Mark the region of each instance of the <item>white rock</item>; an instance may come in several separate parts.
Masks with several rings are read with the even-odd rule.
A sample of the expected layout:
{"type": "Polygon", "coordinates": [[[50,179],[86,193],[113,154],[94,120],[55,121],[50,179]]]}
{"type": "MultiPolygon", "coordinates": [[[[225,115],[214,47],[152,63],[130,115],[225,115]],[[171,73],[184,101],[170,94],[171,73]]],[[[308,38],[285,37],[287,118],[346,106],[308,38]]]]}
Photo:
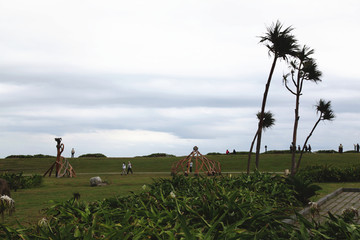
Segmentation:
{"type": "Polygon", "coordinates": [[[98,176],[90,178],[90,185],[93,186],[97,186],[101,184],[102,182],[101,178],[98,176]]]}

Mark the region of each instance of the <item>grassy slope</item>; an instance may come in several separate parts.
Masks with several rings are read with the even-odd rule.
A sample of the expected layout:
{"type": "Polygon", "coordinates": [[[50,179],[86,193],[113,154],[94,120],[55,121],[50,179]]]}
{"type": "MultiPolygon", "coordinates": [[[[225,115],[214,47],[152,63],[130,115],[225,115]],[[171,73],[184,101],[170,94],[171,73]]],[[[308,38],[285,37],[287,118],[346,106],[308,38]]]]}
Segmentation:
{"type": "MultiPolygon", "coordinates": [[[[121,172],[121,166],[123,162],[131,161],[133,165],[133,170],[139,172],[170,172],[172,163],[185,157],[161,157],[157,158],[141,157],[135,158],[79,158],[69,159],[71,164],[77,173],[91,173],[114,172],[121,172]]],[[[50,167],[56,158],[47,158],[45,159],[0,159],[0,172],[17,172],[21,171],[28,174],[44,174],[50,167]]],[[[301,168],[310,165],[323,165],[346,166],[356,164],[360,164],[360,154],[352,153],[336,154],[304,154],[301,168]]],[[[290,154],[261,154],[259,167],[261,171],[274,171],[281,172],[290,167],[290,154]]],[[[247,155],[209,155],[209,159],[220,161],[223,172],[246,171],[247,155]]]]}
{"type": "MultiPolygon", "coordinates": [[[[105,158],[101,159],[91,158],[81,158],[69,159],[77,174],[79,175],[75,178],[65,178],[45,177],[43,186],[39,188],[20,190],[11,194],[16,202],[16,213],[10,217],[6,216],[4,221],[12,225],[18,220],[22,223],[38,221],[42,217],[40,210],[50,205],[50,200],[56,200],[61,201],[70,199],[73,193],[77,192],[81,194],[81,200],[91,201],[105,198],[113,196],[123,196],[129,194],[130,191],[139,192],[144,184],[151,183],[153,177],[170,177],[170,173],[171,164],[183,158],[184,157],[176,157],[154,158],[141,157],[137,158],[105,158]],[[110,172],[121,172],[121,165],[123,161],[127,162],[129,159],[133,164],[135,173],[140,172],[164,172],[164,174],[136,174],[128,176],[123,176],[116,174],[104,174],[110,172]],[[100,176],[104,180],[108,181],[110,185],[103,187],[89,187],[89,178],[96,175],[100,176]]],[[[52,164],[55,160],[53,157],[48,159],[0,159],[0,173],[6,172],[23,172],[27,174],[43,174],[52,164]]],[[[306,154],[302,163],[303,167],[309,165],[325,164],[337,166],[346,166],[354,164],[360,164],[360,154],[350,153],[344,154],[306,154]]],[[[269,172],[276,171],[283,172],[285,168],[289,168],[290,164],[290,154],[262,154],[260,161],[260,170],[269,172]]],[[[223,172],[228,172],[245,171],[247,159],[247,155],[215,155],[207,157],[213,160],[217,160],[221,162],[223,172]]],[[[316,200],[340,187],[360,187],[360,183],[332,183],[328,184],[320,184],[323,188],[316,200]]]]}

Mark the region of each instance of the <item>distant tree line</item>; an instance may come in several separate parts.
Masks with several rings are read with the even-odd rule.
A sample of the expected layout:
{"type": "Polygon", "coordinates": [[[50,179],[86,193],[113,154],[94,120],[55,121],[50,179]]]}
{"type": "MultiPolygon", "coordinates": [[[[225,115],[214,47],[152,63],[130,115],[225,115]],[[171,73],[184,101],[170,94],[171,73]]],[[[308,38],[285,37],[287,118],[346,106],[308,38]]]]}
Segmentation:
{"type": "Polygon", "coordinates": [[[55,156],[47,155],[39,154],[35,154],[37,155],[10,155],[6,157],[5,158],[5,159],[18,158],[55,158],[55,156]]]}

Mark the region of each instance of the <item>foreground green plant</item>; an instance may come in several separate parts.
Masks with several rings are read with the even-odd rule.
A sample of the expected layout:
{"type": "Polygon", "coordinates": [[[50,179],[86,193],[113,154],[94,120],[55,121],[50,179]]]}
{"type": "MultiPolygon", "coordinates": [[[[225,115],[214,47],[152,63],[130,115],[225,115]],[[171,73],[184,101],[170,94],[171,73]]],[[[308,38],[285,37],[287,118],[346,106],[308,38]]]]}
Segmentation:
{"type": "MultiPolygon", "coordinates": [[[[177,176],[172,179],[157,179],[152,184],[141,186],[141,193],[123,197],[113,197],[101,201],[89,202],[80,201],[74,198],[64,202],[55,202],[52,206],[45,210],[46,216],[36,224],[27,227],[21,226],[14,229],[1,224],[0,238],[17,239],[288,239],[292,236],[301,236],[303,229],[284,223],[283,220],[296,211],[295,206],[301,206],[300,201],[295,198],[295,189],[282,176],[267,174],[258,173],[233,177],[217,177],[211,178],[203,177],[187,178],[183,176],[177,176]]],[[[315,225],[309,225],[305,221],[304,225],[315,229],[315,225]]]]}

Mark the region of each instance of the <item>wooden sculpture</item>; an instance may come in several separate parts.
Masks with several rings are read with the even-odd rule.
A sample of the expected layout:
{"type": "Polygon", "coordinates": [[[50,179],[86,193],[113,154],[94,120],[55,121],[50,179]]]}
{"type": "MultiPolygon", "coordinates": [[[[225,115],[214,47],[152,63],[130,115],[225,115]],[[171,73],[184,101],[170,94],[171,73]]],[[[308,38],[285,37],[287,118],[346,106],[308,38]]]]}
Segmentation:
{"type": "Polygon", "coordinates": [[[55,162],[52,165],[45,173],[43,176],[46,176],[47,173],[49,173],[49,177],[51,176],[54,166],[55,168],[55,174],[57,178],[62,177],[66,175],[69,177],[76,177],[76,174],[73,168],[67,159],[61,156],[62,153],[64,149],[64,144],[60,142],[63,139],[59,138],[55,138],[55,140],[57,143],[56,148],[57,146],[57,158],[55,162]]]}
{"type": "Polygon", "coordinates": [[[191,171],[192,172],[193,167],[194,169],[194,174],[198,176],[199,172],[203,172],[209,176],[219,174],[221,174],[221,167],[219,162],[218,161],[214,161],[207,158],[200,153],[197,146],[195,146],[190,154],[185,158],[177,162],[173,163],[171,171],[171,175],[175,175],[179,172],[183,172],[187,177],[191,171]]]}

